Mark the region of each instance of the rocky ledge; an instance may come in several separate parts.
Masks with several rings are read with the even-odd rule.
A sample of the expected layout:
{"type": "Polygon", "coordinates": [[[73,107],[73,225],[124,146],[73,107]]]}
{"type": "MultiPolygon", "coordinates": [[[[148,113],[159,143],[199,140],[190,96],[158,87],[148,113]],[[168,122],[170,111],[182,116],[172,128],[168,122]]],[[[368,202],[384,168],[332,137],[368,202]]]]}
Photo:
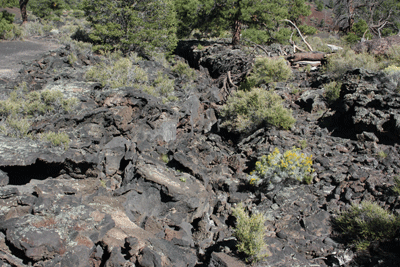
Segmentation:
{"type": "MultiPolygon", "coordinates": [[[[86,82],[83,77],[86,69],[98,61],[98,57],[89,53],[77,55],[77,61],[72,64],[68,61],[69,47],[50,52],[25,66],[17,79],[4,81],[0,86],[3,100],[16,84],[25,81],[31,91],[60,89],[65,96],[79,98],[79,104],[73,112],[38,117],[28,131],[33,135],[48,131],[67,133],[71,141],[67,149],[57,147],[46,141],[0,135],[0,266],[246,266],[243,255],[237,253],[235,239],[232,234],[234,223],[230,208],[241,202],[251,211],[261,211],[266,217],[265,229],[268,257],[258,266],[398,266],[398,243],[378,243],[360,254],[348,249],[332,227],[332,218],[352,204],[367,200],[373,201],[392,211],[399,212],[399,198],[390,192],[394,177],[400,173],[398,87],[378,73],[369,73],[363,70],[349,70],[339,99],[331,108],[324,100],[321,80],[330,80],[317,71],[309,73],[295,71],[294,77],[286,83],[277,83],[276,91],[292,109],[297,122],[290,131],[262,128],[246,136],[233,136],[220,127],[219,106],[245,73],[251,69],[252,57],[239,50],[218,43],[206,46],[200,51],[191,43],[185,43],[178,54],[196,67],[197,77],[188,91],[182,89],[182,78],[176,77],[175,86],[179,98],[177,102],[164,104],[158,99],[133,88],[106,89],[95,83],[86,82]],[[316,174],[311,184],[275,184],[267,190],[248,187],[245,179],[259,157],[270,153],[276,148],[286,150],[304,143],[304,152],[313,155],[316,174]],[[301,90],[293,94],[293,86],[301,90]],[[378,156],[382,150],[386,157],[378,156]]],[[[174,78],[174,73],[157,62],[147,61],[142,66],[149,74],[161,71],[174,78]]]]}

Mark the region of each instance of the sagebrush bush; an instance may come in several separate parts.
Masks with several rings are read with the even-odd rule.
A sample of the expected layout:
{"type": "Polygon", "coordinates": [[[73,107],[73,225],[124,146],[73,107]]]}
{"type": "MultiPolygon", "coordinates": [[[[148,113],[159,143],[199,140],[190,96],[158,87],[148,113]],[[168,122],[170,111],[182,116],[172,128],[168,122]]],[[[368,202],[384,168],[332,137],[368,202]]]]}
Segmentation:
{"type": "Polygon", "coordinates": [[[325,88],[324,94],[328,102],[328,103],[332,103],[339,99],[340,95],[341,88],[342,84],[339,82],[333,81],[329,83],[324,85],[324,90],[325,88]]]}
{"type": "Polygon", "coordinates": [[[60,146],[62,145],[66,151],[68,149],[70,140],[68,134],[67,134],[63,132],[57,133],[51,131],[49,132],[43,133],[41,136],[41,138],[46,140],[50,142],[54,145],[56,146],[60,146]]]}
{"type": "Polygon", "coordinates": [[[131,53],[129,57],[123,57],[121,53],[108,53],[105,60],[101,63],[89,69],[86,73],[85,77],[87,81],[93,81],[100,82],[103,87],[117,88],[122,87],[133,87],[142,90],[147,93],[156,97],[160,97],[164,103],[178,100],[174,95],[174,80],[169,78],[166,74],[159,72],[154,80],[150,80],[146,70],[141,68],[136,63],[142,59],[135,53],[131,53]]]}
{"type": "Polygon", "coordinates": [[[390,47],[386,53],[386,55],[388,58],[392,63],[393,64],[395,64],[400,67],[400,45],[394,45],[390,47]]]}
{"type": "Polygon", "coordinates": [[[328,63],[326,69],[327,71],[335,74],[339,76],[345,73],[346,71],[357,68],[363,68],[370,71],[376,71],[380,69],[380,67],[375,57],[367,53],[362,53],[356,54],[353,50],[349,49],[343,49],[328,58],[328,63]]]}
{"type": "Polygon", "coordinates": [[[172,72],[176,74],[181,78],[186,78],[190,80],[194,80],[196,77],[196,73],[194,69],[190,68],[190,67],[187,63],[180,61],[178,61],[171,69],[172,72]]]}
{"type": "Polygon", "coordinates": [[[226,103],[221,109],[221,114],[224,120],[221,126],[223,127],[227,127],[228,130],[233,132],[244,133],[260,127],[264,125],[272,125],[280,128],[287,129],[291,128],[294,124],[295,120],[292,115],[292,111],[283,107],[282,103],[283,101],[281,97],[274,92],[258,88],[253,88],[248,91],[238,90],[228,98],[226,103]]]}
{"type": "Polygon", "coordinates": [[[338,231],[353,244],[354,244],[357,249],[366,249],[372,241],[378,241],[389,240],[393,238],[400,227],[400,218],[398,215],[394,215],[385,210],[377,204],[372,202],[365,201],[358,205],[352,205],[351,209],[342,213],[334,220],[334,224],[338,231]]]}
{"type": "Polygon", "coordinates": [[[243,89],[247,90],[250,88],[255,87],[263,83],[279,82],[283,82],[287,80],[291,77],[292,73],[290,66],[288,66],[285,59],[281,57],[277,59],[268,57],[263,57],[261,58],[256,58],[253,69],[250,75],[246,79],[246,80],[242,86],[243,89]]]}
{"type": "Polygon", "coordinates": [[[397,86],[397,92],[400,92],[400,68],[399,66],[391,65],[387,67],[382,71],[387,75],[387,76],[389,80],[397,86]]]}
{"type": "Polygon", "coordinates": [[[3,121],[3,124],[0,130],[6,135],[19,138],[27,136],[32,123],[33,118],[41,115],[52,114],[58,112],[68,112],[78,103],[78,99],[74,98],[65,98],[62,92],[57,90],[53,90],[33,91],[29,92],[26,83],[22,83],[11,92],[7,100],[0,100],[0,117],[3,121]]]}
{"type": "Polygon", "coordinates": [[[137,55],[133,53],[128,57],[124,57],[119,53],[111,53],[103,62],[91,68],[87,71],[85,76],[86,80],[100,82],[103,87],[108,86],[112,88],[131,86],[133,87],[137,84],[142,84],[148,81],[148,76],[145,70],[134,64],[138,59],[137,55]]]}
{"type": "MultiPolygon", "coordinates": [[[[315,51],[319,51],[329,53],[331,52],[331,50],[327,45],[327,40],[323,40],[319,37],[315,36],[310,36],[312,37],[307,38],[307,41],[313,49],[315,51]]],[[[305,50],[306,49],[305,45],[301,44],[301,48],[302,46],[305,50]]]]}
{"type": "Polygon", "coordinates": [[[245,210],[241,202],[237,207],[232,209],[232,214],[236,219],[236,225],[234,229],[234,235],[237,239],[238,243],[237,244],[238,251],[246,254],[247,256],[246,261],[256,261],[261,260],[268,255],[262,253],[266,246],[264,239],[265,235],[264,222],[265,224],[265,217],[260,213],[255,213],[250,216],[245,210]]]}
{"type": "Polygon", "coordinates": [[[294,179],[301,182],[307,183],[311,183],[312,174],[314,171],[312,167],[312,155],[307,156],[306,154],[302,153],[300,149],[294,147],[290,150],[286,150],[283,155],[277,147],[271,154],[262,156],[260,160],[256,162],[255,170],[251,172],[248,178],[250,185],[257,186],[263,183],[269,183],[270,181],[279,182],[288,179],[294,179]]]}
{"type": "Polygon", "coordinates": [[[392,189],[393,193],[399,196],[400,196],[400,177],[394,177],[394,186],[393,184],[392,189]]]}
{"type": "Polygon", "coordinates": [[[174,81],[173,79],[169,79],[167,75],[163,74],[162,72],[158,72],[158,74],[156,78],[150,86],[144,86],[143,89],[146,93],[150,94],[157,97],[161,97],[164,103],[172,101],[176,101],[178,99],[173,95],[174,93],[174,81]]]}

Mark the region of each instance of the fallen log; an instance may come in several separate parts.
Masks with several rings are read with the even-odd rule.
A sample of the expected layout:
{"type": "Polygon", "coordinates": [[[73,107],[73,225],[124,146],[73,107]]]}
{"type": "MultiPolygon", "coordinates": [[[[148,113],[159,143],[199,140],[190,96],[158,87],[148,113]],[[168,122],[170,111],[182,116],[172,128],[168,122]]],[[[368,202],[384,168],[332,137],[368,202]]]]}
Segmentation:
{"type": "Polygon", "coordinates": [[[319,52],[308,52],[304,53],[299,53],[286,57],[287,60],[291,62],[304,61],[321,61],[325,59],[325,53],[319,52]]]}

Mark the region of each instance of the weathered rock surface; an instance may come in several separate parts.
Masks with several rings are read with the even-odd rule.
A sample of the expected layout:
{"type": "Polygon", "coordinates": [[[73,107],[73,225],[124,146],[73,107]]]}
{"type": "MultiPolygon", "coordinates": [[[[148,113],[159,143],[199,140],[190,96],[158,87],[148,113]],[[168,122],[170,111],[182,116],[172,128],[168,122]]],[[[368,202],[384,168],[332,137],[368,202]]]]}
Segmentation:
{"type": "MultiPolygon", "coordinates": [[[[224,99],[219,82],[230,72],[232,76],[246,72],[251,68],[251,59],[243,57],[244,51],[213,44],[198,52],[189,42],[181,54],[190,62],[198,64],[198,77],[190,88],[190,92],[185,92],[177,76],[175,87],[180,101],[164,104],[158,99],[133,88],[105,89],[94,83],[86,83],[82,77],[86,68],[99,59],[91,54],[81,54],[73,65],[68,63],[69,48],[53,51],[24,68],[18,81],[26,81],[31,90],[60,89],[65,95],[79,97],[80,103],[73,112],[37,118],[30,130],[32,134],[49,131],[62,131],[68,134],[71,141],[68,149],[53,146],[49,142],[0,136],[0,265],[11,266],[246,266],[242,256],[236,249],[233,234],[234,220],[231,215],[231,207],[241,202],[252,212],[262,212],[266,218],[265,228],[268,257],[257,266],[376,266],[394,266],[399,257],[393,252],[400,244],[391,244],[393,248],[386,256],[379,252],[379,243],[374,251],[375,255],[352,253],[331,226],[332,218],[351,204],[367,200],[374,201],[391,210],[400,211],[399,198],[390,192],[394,177],[400,173],[400,148],[396,139],[399,133],[398,95],[393,84],[386,80],[384,75],[352,70],[343,83],[342,93],[336,109],[329,110],[320,86],[326,77],[297,72],[289,82],[276,84],[276,92],[285,99],[285,105],[292,108],[297,121],[291,132],[265,127],[239,140],[219,129],[218,106],[224,99]],[[304,153],[313,154],[315,174],[310,185],[276,181],[266,188],[250,188],[245,181],[246,173],[252,170],[258,158],[278,148],[283,151],[302,144],[304,153]],[[378,156],[382,150],[387,157],[378,156]],[[293,86],[300,89],[294,93],[293,86]],[[327,128],[323,122],[332,124],[327,128]],[[387,136],[392,142],[385,142],[387,136]]],[[[150,61],[141,63],[149,73],[170,72],[160,64],[150,61]]],[[[2,98],[18,82],[12,81],[0,87],[2,98]]]]}

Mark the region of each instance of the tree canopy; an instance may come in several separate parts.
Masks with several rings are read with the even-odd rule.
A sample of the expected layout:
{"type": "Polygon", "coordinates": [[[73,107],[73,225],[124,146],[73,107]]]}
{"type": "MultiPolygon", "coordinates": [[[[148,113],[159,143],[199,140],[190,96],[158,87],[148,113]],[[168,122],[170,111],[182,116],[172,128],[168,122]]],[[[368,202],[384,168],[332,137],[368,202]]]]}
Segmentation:
{"type": "Polygon", "coordinates": [[[132,50],[145,53],[157,47],[161,48],[166,51],[172,51],[175,47],[177,43],[176,30],[176,15],[172,0],[85,0],[83,5],[86,16],[88,20],[92,25],[92,31],[90,35],[95,44],[95,49],[100,50],[108,50],[119,49],[125,52],[132,50]]]}
{"type": "Polygon", "coordinates": [[[337,24],[341,27],[344,32],[349,32],[354,30],[353,26],[359,21],[364,20],[368,26],[370,33],[376,37],[380,37],[383,35],[395,34],[400,32],[400,23],[399,19],[400,15],[400,1],[398,0],[336,0],[334,8],[334,12],[337,20],[337,24]]]}
{"type": "Polygon", "coordinates": [[[227,30],[232,32],[232,43],[235,45],[239,43],[242,34],[252,41],[259,43],[275,39],[281,34],[282,27],[278,26],[283,19],[289,19],[296,20],[302,15],[310,15],[310,8],[305,4],[305,0],[266,0],[268,1],[257,0],[176,0],[175,3],[179,21],[179,28],[178,32],[180,36],[188,35],[194,28],[207,33],[213,32],[220,33],[227,30]]]}

